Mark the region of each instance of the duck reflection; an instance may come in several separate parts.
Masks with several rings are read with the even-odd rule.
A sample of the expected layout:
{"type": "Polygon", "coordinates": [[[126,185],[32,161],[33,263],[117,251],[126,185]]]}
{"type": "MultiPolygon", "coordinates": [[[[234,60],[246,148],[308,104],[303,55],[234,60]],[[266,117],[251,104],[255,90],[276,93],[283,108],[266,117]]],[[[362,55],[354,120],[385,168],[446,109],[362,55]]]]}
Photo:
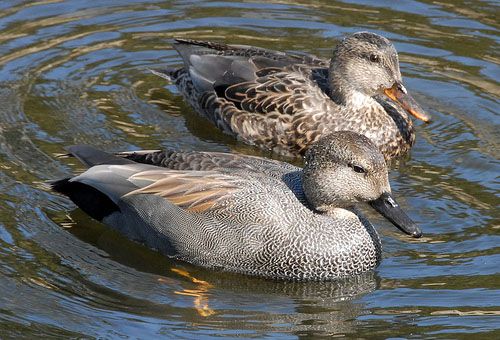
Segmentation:
{"type": "Polygon", "coordinates": [[[121,277],[122,273],[117,270],[115,280],[125,283],[128,290],[140,292],[144,290],[155,289],[148,301],[136,301],[131,308],[140,305],[140,310],[127,310],[133,313],[145,313],[144,308],[148,310],[147,314],[163,319],[168,319],[182,314],[182,319],[195,326],[208,326],[212,329],[218,329],[222,332],[243,332],[260,336],[277,332],[304,336],[327,335],[339,335],[355,333],[358,318],[366,313],[364,304],[359,299],[380,287],[380,279],[376,272],[369,272],[339,280],[326,282],[300,282],[273,280],[205,269],[181,262],[170,260],[159,254],[125,238],[101,224],[96,222],[77,209],[68,215],[72,221],[68,230],[75,236],[107,253],[110,259],[134,270],[133,282],[121,277]]]}
{"type": "MultiPolygon", "coordinates": [[[[215,314],[215,311],[209,307],[208,292],[210,288],[213,288],[213,285],[204,280],[200,280],[194,277],[187,271],[181,269],[175,268],[171,268],[171,271],[177,274],[186,278],[190,279],[197,287],[196,289],[184,289],[180,291],[173,292],[176,294],[195,297],[193,303],[194,307],[200,316],[205,317],[215,314]]],[[[164,282],[162,278],[158,278],[159,282],[164,282]]]]}

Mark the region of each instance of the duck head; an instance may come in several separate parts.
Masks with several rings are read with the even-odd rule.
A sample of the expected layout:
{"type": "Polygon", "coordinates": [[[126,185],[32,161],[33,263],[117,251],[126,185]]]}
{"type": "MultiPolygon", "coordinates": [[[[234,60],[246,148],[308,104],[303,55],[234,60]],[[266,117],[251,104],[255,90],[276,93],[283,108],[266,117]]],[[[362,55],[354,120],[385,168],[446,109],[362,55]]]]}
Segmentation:
{"type": "Polygon", "coordinates": [[[402,82],[397,51],[389,40],[377,34],[368,32],[358,32],[347,37],[337,45],[334,51],[329,72],[333,99],[346,100],[347,92],[372,97],[376,95],[385,95],[393,101],[399,103],[403,109],[417,118],[425,122],[429,122],[431,118],[416,102],[408,93],[402,82]]]}
{"type": "Polygon", "coordinates": [[[392,196],[388,176],[388,170],[383,156],[373,142],[366,137],[350,131],[339,131],[321,137],[319,141],[310,147],[305,156],[305,164],[303,172],[303,186],[304,192],[311,206],[320,213],[326,213],[336,208],[348,208],[359,202],[367,202],[377,211],[390,221],[404,233],[419,238],[422,234],[418,227],[406,214],[392,196]]]}

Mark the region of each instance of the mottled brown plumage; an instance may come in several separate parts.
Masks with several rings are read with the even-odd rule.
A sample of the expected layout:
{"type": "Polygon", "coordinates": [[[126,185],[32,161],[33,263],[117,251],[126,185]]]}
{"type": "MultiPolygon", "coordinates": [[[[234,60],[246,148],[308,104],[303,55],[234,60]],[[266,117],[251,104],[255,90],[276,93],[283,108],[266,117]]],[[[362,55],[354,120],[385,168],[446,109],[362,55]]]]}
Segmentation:
{"type": "Polygon", "coordinates": [[[311,144],[324,134],[332,131],[351,130],[367,136],[378,146],[386,160],[407,153],[415,141],[413,124],[406,111],[416,115],[425,121],[429,119],[407,93],[402,83],[397,53],[393,45],[386,39],[373,33],[362,32],[346,37],[335,49],[331,61],[310,55],[296,55],[249,46],[217,43],[184,39],[177,39],[174,45],[184,61],[184,68],[155,73],[173,81],[193,108],[213,122],[217,127],[247,143],[281,154],[292,156],[303,154],[311,144]]]}

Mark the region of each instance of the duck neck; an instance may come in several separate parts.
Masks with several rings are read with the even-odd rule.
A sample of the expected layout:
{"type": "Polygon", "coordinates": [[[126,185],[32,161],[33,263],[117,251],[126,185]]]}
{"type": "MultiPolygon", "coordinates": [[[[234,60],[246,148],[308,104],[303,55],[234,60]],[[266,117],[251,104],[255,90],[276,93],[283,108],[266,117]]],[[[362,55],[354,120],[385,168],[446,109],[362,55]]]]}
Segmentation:
{"type": "Polygon", "coordinates": [[[396,138],[399,139],[404,146],[402,150],[399,151],[402,153],[406,153],[410,147],[414,144],[415,138],[413,123],[411,119],[405,110],[398,104],[387,99],[381,97],[376,99],[383,112],[385,112],[386,116],[390,118],[395,125],[398,132],[396,138]]]}
{"type": "MultiPolygon", "coordinates": [[[[415,139],[412,121],[406,112],[399,104],[394,102],[383,95],[370,96],[356,89],[347,79],[336,65],[336,61],[332,59],[329,71],[329,96],[340,108],[342,119],[337,119],[335,115],[331,115],[331,125],[337,130],[351,130],[355,124],[363,126],[363,134],[369,138],[377,144],[387,159],[406,153],[413,144],[415,139]]],[[[333,110],[339,111],[339,108],[333,108],[333,110]]]]}
{"type": "Polygon", "coordinates": [[[346,107],[350,107],[354,112],[357,112],[368,107],[376,107],[380,106],[372,97],[367,95],[364,93],[357,90],[342,77],[339,77],[331,67],[329,74],[329,82],[330,88],[329,95],[332,100],[338,105],[346,107]]]}
{"type": "Polygon", "coordinates": [[[409,130],[413,130],[413,124],[408,114],[399,104],[392,101],[383,97],[378,97],[377,102],[384,111],[395,121],[398,126],[400,125],[404,128],[409,130]]]}

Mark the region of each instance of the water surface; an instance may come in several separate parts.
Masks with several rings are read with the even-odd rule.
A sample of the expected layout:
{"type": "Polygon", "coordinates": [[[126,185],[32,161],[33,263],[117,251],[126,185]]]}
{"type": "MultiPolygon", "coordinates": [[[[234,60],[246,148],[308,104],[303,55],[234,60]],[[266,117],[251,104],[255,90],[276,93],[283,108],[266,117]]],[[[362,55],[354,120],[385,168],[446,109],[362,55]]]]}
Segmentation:
{"type": "Polygon", "coordinates": [[[269,337],[292,338],[312,336],[462,338],[500,338],[500,228],[498,206],[500,79],[498,4],[492,1],[295,1],[273,0],[262,3],[242,1],[44,1],[0,1],[0,292],[0,333],[5,337],[29,336],[124,337],[269,337]],[[170,47],[172,37],[210,39],[295,52],[304,51],[328,58],[334,45],[346,34],[367,29],[390,38],[400,53],[401,68],[407,88],[435,120],[429,125],[417,123],[417,142],[410,156],[394,165],[391,175],[393,189],[411,217],[421,225],[426,237],[418,240],[410,239],[367,209],[377,226],[384,246],[384,259],[378,270],[344,281],[325,283],[278,282],[205,270],[167,259],[124,238],[86,216],[68,200],[47,190],[43,183],[84,169],[75,160],[56,157],[68,145],[86,143],[111,151],[159,148],[237,152],[270,156],[222,134],[189,108],[172,85],[150,73],[147,69],[179,65],[181,60],[170,47]]]}

